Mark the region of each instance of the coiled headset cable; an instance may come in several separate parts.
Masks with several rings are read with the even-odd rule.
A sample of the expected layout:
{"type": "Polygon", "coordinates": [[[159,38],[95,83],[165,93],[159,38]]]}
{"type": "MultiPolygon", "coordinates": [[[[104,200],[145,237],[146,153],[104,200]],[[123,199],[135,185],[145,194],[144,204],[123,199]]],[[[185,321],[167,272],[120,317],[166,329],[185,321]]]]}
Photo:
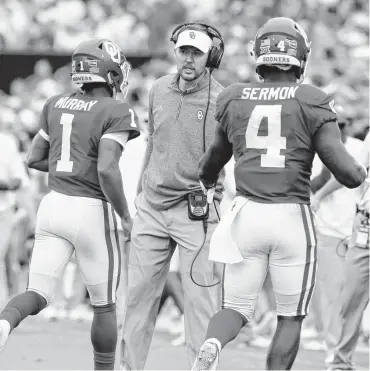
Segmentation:
{"type": "MultiPolygon", "coordinates": [[[[193,283],[198,286],[206,288],[213,287],[221,283],[221,280],[217,282],[210,285],[203,285],[195,281],[193,274],[193,269],[195,262],[199,255],[205,245],[207,238],[208,224],[207,219],[203,219],[204,239],[202,244],[194,258],[191,264],[190,271],[190,277],[193,283]]],[[[209,108],[210,103],[211,85],[212,71],[214,70],[210,67],[209,76],[208,93],[208,97],[206,109],[204,117],[203,126],[203,152],[206,153],[206,120],[209,108]]],[[[215,209],[217,216],[219,222],[220,220],[220,216],[217,209],[215,200],[213,200],[213,205],[215,209]]]]}

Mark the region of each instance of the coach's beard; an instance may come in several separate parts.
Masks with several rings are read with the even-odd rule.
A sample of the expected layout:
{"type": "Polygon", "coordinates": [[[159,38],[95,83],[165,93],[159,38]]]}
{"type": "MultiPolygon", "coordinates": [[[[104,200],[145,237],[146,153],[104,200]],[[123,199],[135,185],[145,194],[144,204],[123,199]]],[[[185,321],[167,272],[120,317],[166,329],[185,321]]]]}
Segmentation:
{"type": "Polygon", "coordinates": [[[181,71],[181,77],[186,81],[194,81],[204,74],[205,70],[204,70],[199,73],[193,68],[191,68],[183,67],[181,71]]]}

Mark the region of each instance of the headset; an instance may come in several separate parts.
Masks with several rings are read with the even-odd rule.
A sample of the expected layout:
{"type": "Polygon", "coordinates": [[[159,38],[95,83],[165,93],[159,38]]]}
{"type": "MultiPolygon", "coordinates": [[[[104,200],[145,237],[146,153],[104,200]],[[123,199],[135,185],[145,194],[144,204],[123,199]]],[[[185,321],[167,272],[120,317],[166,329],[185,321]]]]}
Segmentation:
{"type": "Polygon", "coordinates": [[[197,22],[191,22],[189,23],[182,24],[175,28],[171,35],[170,40],[176,44],[178,39],[178,35],[185,30],[195,30],[203,32],[207,34],[212,40],[212,46],[209,53],[206,65],[207,68],[208,66],[211,70],[219,68],[224,51],[224,44],[221,33],[215,28],[206,24],[201,23],[197,22]]]}
{"type": "Polygon", "coordinates": [[[220,65],[224,52],[224,44],[221,33],[214,27],[208,25],[203,23],[197,22],[191,22],[182,24],[175,28],[172,33],[170,39],[176,45],[178,38],[179,34],[185,30],[195,30],[200,31],[207,34],[212,40],[212,46],[209,52],[208,57],[206,64],[206,67],[210,68],[209,84],[208,89],[208,98],[203,124],[203,142],[204,152],[206,151],[205,144],[205,130],[206,120],[209,108],[210,100],[211,80],[211,76],[213,69],[218,69],[220,65]]]}

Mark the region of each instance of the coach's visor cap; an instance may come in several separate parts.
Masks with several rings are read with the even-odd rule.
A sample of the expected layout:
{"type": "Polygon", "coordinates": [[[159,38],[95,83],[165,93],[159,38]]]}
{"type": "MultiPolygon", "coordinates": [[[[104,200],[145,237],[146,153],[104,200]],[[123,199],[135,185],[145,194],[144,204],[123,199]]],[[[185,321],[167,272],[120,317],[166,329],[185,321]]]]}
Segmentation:
{"type": "Polygon", "coordinates": [[[195,47],[203,52],[203,53],[207,53],[210,49],[212,45],[212,39],[207,35],[203,32],[195,30],[185,30],[179,34],[178,39],[175,46],[175,49],[180,47],[183,46],[191,46],[195,47]]]}

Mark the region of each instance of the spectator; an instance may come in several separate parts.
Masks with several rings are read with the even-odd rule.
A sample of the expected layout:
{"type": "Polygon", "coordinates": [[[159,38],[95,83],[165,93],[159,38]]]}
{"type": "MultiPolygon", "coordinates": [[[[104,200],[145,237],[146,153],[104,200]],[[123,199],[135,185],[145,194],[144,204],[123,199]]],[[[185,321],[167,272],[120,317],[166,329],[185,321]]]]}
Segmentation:
{"type": "MultiPolygon", "coordinates": [[[[340,295],[337,300],[336,305],[338,311],[331,320],[330,327],[330,332],[336,334],[334,351],[329,360],[329,370],[341,370],[345,369],[350,370],[354,369],[353,358],[353,354],[356,348],[360,333],[361,321],[364,312],[369,301],[369,211],[369,178],[362,186],[357,189],[357,207],[356,216],[354,221],[352,234],[345,260],[344,279],[343,288],[340,295]]],[[[327,195],[342,187],[335,179],[331,179],[315,196],[315,202],[319,202],[327,195]]],[[[362,152],[362,162],[369,168],[369,133],[365,140],[365,145],[362,152]]]]}
{"type": "MultiPolygon", "coordinates": [[[[339,297],[344,280],[343,272],[348,242],[351,235],[351,231],[355,215],[356,203],[356,191],[342,187],[327,196],[318,204],[316,196],[314,196],[311,203],[313,209],[316,213],[315,217],[316,223],[318,259],[320,263],[317,270],[317,283],[313,297],[313,310],[318,309],[314,316],[318,322],[316,325],[321,333],[327,353],[328,361],[330,359],[336,339],[334,334],[330,331],[330,326],[339,328],[339,323],[331,325],[331,321],[335,318],[338,310],[336,303],[339,297]]],[[[349,121],[343,108],[337,106],[338,118],[338,124],[341,131],[342,140],[349,153],[358,160],[361,160],[361,153],[363,146],[363,142],[357,139],[348,136],[349,126],[349,121]]],[[[320,174],[312,180],[312,189],[313,193],[320,192],[320,188],[327,182],[331,175],[327,169],[323,168],[320,174]]]]}
{"type": "Polygon", "coordinates": [[[35,222],[35,216],[30,195],[29,178],[26,172],[26,169],[17,147],[16,141],[12,135],[0,131],[0,232],[0,308],[4,305],[8,299],[9,292],[8,288],[5,262],[5,258],[9,248],[14,224],[17,201],[17,197],[21,206],[25,208],[32,224],[35,222]]]}

